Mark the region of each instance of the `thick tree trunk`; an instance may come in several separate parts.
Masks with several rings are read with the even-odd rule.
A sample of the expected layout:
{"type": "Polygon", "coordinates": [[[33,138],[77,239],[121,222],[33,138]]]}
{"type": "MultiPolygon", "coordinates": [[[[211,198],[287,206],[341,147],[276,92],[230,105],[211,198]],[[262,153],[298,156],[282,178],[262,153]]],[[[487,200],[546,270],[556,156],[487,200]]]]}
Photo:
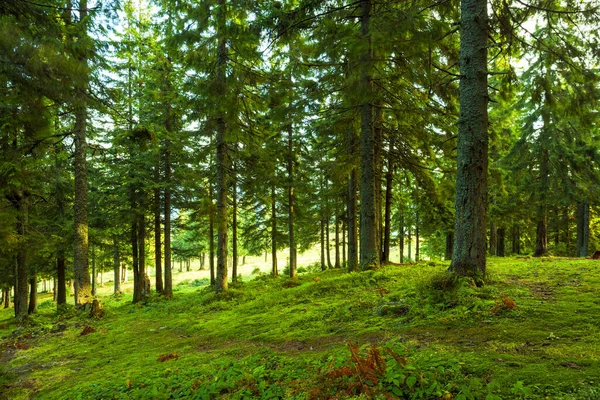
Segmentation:
{"type": "Polygon", "coordinates": [[[392,154],[395,143],[393,135],[390,141],[390,148],[388,154],[388,161],[386,177],[386,186],[385,207],[384,228],[385,226],[383,247],[382,262],[387,263],[390,261],[391,226],[391,218],[392,196],[393,176],[394,164],[392,154]]]}
{"type": "Polygon", "coordinates": [[[374,129],[373,112],[374,91],[373,84],[373,55],[370,30],[371,0],[361,0],[361,36],[363,48],[360,59],[361,63],[360,91],[363,97],[360,105],[361,125],[360,142],[361,186],[360,193],[361,197],[360,208],[360,265],[362,269],[378,268],[380,259],[379,245],[377,232],[378,228],[378,214],[377,205],[376,174],[377,164],[375,158],[375,149],[376,145],[374,129]]]}
{"type": "Polygon", "coordinates": [[[232,282],[236,282],[238,278],[238,273],[237,269],[238,265],[238,253],[237,220],[237,174],[234,167],[232,182],[233,187],[232,188],[232,282]]]}
{"type": "Polygon", "coordinates": [[[37,275],[35,271],[33,271],[33,275],[29,280],[29,286],[30,290],[29,299],[28,314],[32,314],[36,312],[37,308],[37,275]]]}
{"type": "Polygon", "coordinates": [[[445,257],[445,260],[451,260],[452,258],[454,242],[454,236],[453,232],[447,232],[446,235],[445,257]]]}
{"type": "Polygon", "coordinates": [[[225,35],[225,29],[227,17],[226,12],[226,0],[219,0],[217,12],[217,33],[218,41],[216,75],[216,86],[220,97],[218,114],[216,120],[216,135],[217,155],[216,159],[217,179],[217,210],[216,214],[217,234],[217,263],[215,289],[217,293],[228,290],[228,268],[227,264],[228,250],[228,212],[227,197],[228,193],[227,177],[227,173],[229,169],[229,158],[227,146],[227,124],[225,118],[225,114],[226,103],[223,97],[227,94],[226,71],[226,67],[228,55],[227,43],[227,39],[225,35]]]}
{"type": "Polygon", "coordinates": [[[290,277],[293,278],[297,276],[297,262],[296,245],[294,233],[294,212],[295,214],[294,205],[295,201],[294,186],[294,165],[293,142],[293,128],[291,124],[287,124],[288,138],[287,170],[288,176],[288,221],[289,243],[289,255],[290,277]]]}
{"type": "Polygon", "coordinates": [[[348,219],[348,269],[350,272],[358,270],[358,237],[357,214],[357,173],[356,168],[353,168],[350,173],[348,185],[348,203],[347,207],[348,219]]]}
{"type": "MultiPolygon", "coordinates": [[[[544,216],[544,211],[540,210],[538,213],[538,219],[536,231],[536,246],[535,251],[533,255],[535,257],[539,257],[547,254],[547,219],[545,215],[544,216]]],[[[539,208],[545,208],[544,206],[539,208]]]]}
{"type": "MultiPolygon", "coordinates": [[[[160,187],[154,187],[154,247],[155,269],[155,284],[157,293],[162,294],[164,290],[162,274],[162,254],[161,231],[161,208],[160,187]]],[[[154,179],[157,186],[160,182],[160,173],[159,162],[155,166],[155,174],[154,179]]]]}
{"type": "MultiPolygon", "coordinates": [[[[86,155],[87,151],[86,132],[88,112],[87,107],[87,97],[88,83],[86,78],[77,89],[75,109],[74,139],[75,143],[74,164],[75,185],[74,208],[74,258],[73,262],[75,285],[75,305],[80,306],[92,301],[91,287],[88,262],[88,225],[87,204],[88,198],[87,165],[86,155]]],[[[80,20],[83,27],[80,31],[83,36],[87,36],[87,5],[87,0],[80,0],[80,6],[79,10],[80,20]]],[[[87,74],[88,61],[84,51],[82,51],[79,58],[79,62],[87,74]]]]}
{"type": "Polygon", "coordinates": [[[57,255],[57,276],[55,289],[56,295],[57,306],[65,305],[67,301],[66,296],[66,278],[65,257],[64,250],[59,248],[57,255]]]}
{"type": "Polygon", "coordinates": [[[460,110],[457,153],[455,245],[450,270],[461,276],[469,276],[483,279],[486,272],[486,223],[488,156],[488,86],[487,51],[488,23],[487,0],[461,0],[460,41],[460,75],[459,96],[460,110]]]}
{"type": "Polygon", "coordinates": [[[121,279],[120,272],[121,269],[120,264],[120,257],[117,238],[113,239],[113,261],[114,283],[114,295],[120,294],[121,291],[120,286],[121,279]]]}
{"type": "Polygon", "coordinates": [[[490,223],[489,248],[489,252],[490,256],[495,256],[497,252],[497,231],[495,222],[490,223]]]}
{"type": "Polygon", "coordinates": [[[321,267],[322,271],[324,271],[328,268],[325,262],[325,249],[326,245],[325,238],[325,222],[323,216],[320,221],[320,241],[321,247],[320,245],[321,253],[321,267]]]}

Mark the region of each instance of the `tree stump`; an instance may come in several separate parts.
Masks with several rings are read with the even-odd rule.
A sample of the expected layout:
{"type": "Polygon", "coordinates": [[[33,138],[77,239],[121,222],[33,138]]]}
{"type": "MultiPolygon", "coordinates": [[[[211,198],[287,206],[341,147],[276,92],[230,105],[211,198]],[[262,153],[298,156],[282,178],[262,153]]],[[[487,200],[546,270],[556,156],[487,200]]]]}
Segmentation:
{"type": "Polygon", "coordinates": [[[102,307],[100,303],[97,299],[94,299],[92,303],[91,304],[89,315],[90,318],[95,318],[99,319],[103,317],[104,313],[104,309],[102,307]]]}

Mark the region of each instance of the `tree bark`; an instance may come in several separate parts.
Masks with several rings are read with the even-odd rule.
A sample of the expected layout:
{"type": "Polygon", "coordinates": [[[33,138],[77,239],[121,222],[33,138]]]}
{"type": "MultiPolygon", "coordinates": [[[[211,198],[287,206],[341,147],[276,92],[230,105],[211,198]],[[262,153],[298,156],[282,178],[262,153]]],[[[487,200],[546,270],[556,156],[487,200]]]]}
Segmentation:
{"type": "Polygon", "coordinates": [[[91,289],[92,296],[96,296],[97,285],[97,281],[96,276],[97,276],[96,261],[95,249],[93,245],[91,247],[92,268],[91,283],[92,291],[91,289]]]}
{"type": "MultiPolygon", "coordinates": [[[[162,273],[162,253],[161,230],[161,208],[160,187],[156,186],[154,189],[154,241],[155,275],[155,284],[157,293],[162,294],[164,291],[162,273]]],[[[155,166],[155,174],[154,179],[157,186],[160,182],[160,167],[158,161],[155,166]]]]}
{"type": "Polygon", "coordinates": [[[513,224],[512,229],[512,253],[517,255],[520,254],[520,230],[518,225],[517,224],[513,224]]]}
{"type": "Polygon", "coordinates": [[[588,253],[589,241],[589,202],[587,198],[584,201],[578,204],[577,235],[577,257],[587,257],[588,253]]]}
{"type": "Polygon", "coordinates": [[[28,308],[27,300],[28,294],[28,277],[27,254],[26,238],[28,221],[28,208],[27,201],[22,194],[17,194],[12,204],[16,207],[17,215],[17,233],[19,240],[15,263],[15,286],[14,303],[15,317],[19,318],[23,317],[27,314],[28,308]]]}
{"type": "Polygon", "coordinates": [[[454,237],[453,232],[447,232],[446,235],[445,257],[445,260],[451,260],[452,258],[454,242],[454,237]]]}
{"type": "Polygon", "coordinates": [[[321,251],[321,268],[324,272],[327,268],[325,261],[325,245],[326,247],[325,238],[325,222],[323,216],[320,221],[320,241],[321,247],[320,245],[321,251]]]}
{"type": "Polygon", "coordinates": [[[115,237],[113,240],[113,260],[114,282],[114,295],[120,294],[121,291],[120,286],[121,279],[120,272],[121,269],[120,264],[120,257],[118,245],[118,241],[115,237]]]}
{"type": "Polygon", "coordinates": [[[401,264],[404,263],[404,256],[405,236],[404,238],[405,233],[404,218],[404,213],[405,212],[401,211],[400,219],[399,236],[399,260],[401,264]]]}
{"type": "Polygon", "coordinates": [[[377,232],[378,228],[377,207],[376,173],[375,146],[376,148],[373,118],[373,108],[372,104],[374,99],[373,78],[373,55],[370,30],[371,0],[361,0],[361,37],[362,43],[360,89],[363,97],[359,106],[361,118],[360,147],[361,180],[360,227],[360,265],[362,269],[378,268],[380,259],[379,246],[377,232]]]}
{"type": "Polygon", "coordinates": [[[276,202],[276,195],[275,186],[272,186],[271,191],[271,243],[272,265],[272,271],[273,277],[277,277],[278,275],[277,247],[277,225],[276,202]]]}
{"type": "Polygon", "coordinates": [[[217,210],[216,214],[217,234],[217,263],[215,289],[217,293],[228,290],[228,268],[227,264],[228,250],[228,212],[227,197],[228,193],[227,180],[227,172],[229,169],[229,157],[227,147],[227,143],[226,102],[223,97],[227,93],[226,72],[226,68],[228,53],[225,31],[226,21],[227,17],[226,12],[226,0],[219,0],[217,12],[217,33],[218,41],[216,75],[216,85],[219,96],[219,108],[216,120],[217,133],[216,137],[217,153],[216,161],[217,177],[217,210]]]}
{"type": "Polygon", "coordinates": [[[287,162],[288,184],[288,221],[289,243],[289,255],[290,277],[293,278],[297,276],[297,271],[296,246],[294,232],[294,212],[295,214],[294,205],[295,201],[294,186],[294,165],[293,142],[293,128],[291,124],[287,124],[288,138],[288,153],[287,162]]]}
{"type": "Polygon", "coordinates": [[[334,267],[336,268],[340,268],[340,248],[339,227],[339,219],[337,215],[333,218],[335,218],[334,222],[335,226],[335,236],[334,238],[335,242],[334,247],[335,245],[335,253],[334,251],[335,258],[335,262],[334,267]]]}
{"type": "Polygon", "coordinates": [[[497,248],[496,255],[500,257],[504,257],[505,255],[505,227],[502,226],[497,229],[497,248]]]}
{"type": "Polygon", "coordinates": [[[37,308],[37,275],[35,270],[33,271],[33,275],[29,280],[29,286],[30,290],[29,299],[28,314],[32,314],[36,312],[37,308]]]}
{"type": "Polygon", "coordinates": [[[497,231],[495,222],[490,223],[489,248],[489,252],[490,256],[495,256],[497,252],[497,231]]]}
{"type": "MultiPolygon", "coordinates": [[[[74,132],[75,149],[74,158],[75,191],[74,204],[74,258],[73,262],[75,286],[75,306],[81,306],[92,301],[91,285],[89,273],[88,258],[88,225],[87,204],[88,198],[87,165],[86,155],[87,151],[86,132],[88,112],[87,107],[87,101],[88,79],[86,78],[76,89],[75,119],[74,132]]],[[[84,40],[87,35],[87,0],[80,0],[79,16],[82,27],[81,31],[83,36],[80,40],[84,40]]],[[[84,49],[79,55],[79,62],[86,75],[88,68],[88,60],[84,49]]]]}
{"type": "Polygon", "coordinates": [[[459,96],[460,110],[457,153],[455,244],[450,270],[460,276],[467,276],[484,279],[486,271],[486,223],[488,156],[488,117],[487,106],[489,98],[488,93],[487,47],[488,23],[487,0],[461,0],[460,41],[460,73],[459,96]]]}
{"type": "Polygon", "coordinates": [[[212,185],[213,184],[209,183],[209,200],[210,198],[209,214],[209,259],[210,279],[211,285],[215,285],[216,281],[215,274],[215,266],[214,262],[215,254],[214,231],[214,219],[213,196],[212,185]]]}
{"type": "Polygon", "coordinates": [[[348,221],[347,225],[348,229],[348,269],[350,272],[358,270],[358,238],[357,215],[357,173],[356,168],[353,168],[350,173],[348,185],[348,206],[347,204],[348,221]]]}
{"type": "Polygon", "coordinates": [[[417,208],[416,212],[415,217],[416,215],[415,222],[415,240],[416,238],[415,247],[415,261],[418,262],[420,261],[420,238],[419,227],[420,223],[419,218],[419,212],[417,208]]]}
{"type": "Polygon", "coordinates": [[[57,264],[57,276],[55,288],[57,305],[59,306],[66,304],[66,277],[65,258],[64,249],[59,249],[57,253],[56,266],[57,264]]]}
{"type": "Polygon", "coordinates": [[[391,231],[391,218],[392,196],[394,162],[392,154],[395,143],[394,142],[394,136],[392,135],[390,142],[390,146],[388,154],[388,161],[386,177],[386,186],[385,207],[384,228],[385,226],[382,258],[382,262],[386,263],[390,263],[390,253],[391,231]]]}
{"type": "Polygon", "coordinates": [[[232,282],[236,282],[238,277],[238,273],[237,269],[238,265],[238,255],[237,214],[237,173],[234,166],[232,181],[233,186],[232,191],[232,282]]]}
{"type": "MultiPolygon", "coordinates": [[[[164,157],[164,177],[165,181],[164,196],[164,291],[163,293],[166,298],[171,298],[173,294],[172,287],[172,272],[171,237],[171,191],[170,187],[171,183],[171,160],[170,143],[166,141],[163,157],[164,157]]],[[[169,130],[170,124],[169,122],[167,125],[167,130],[169,130]]]]}

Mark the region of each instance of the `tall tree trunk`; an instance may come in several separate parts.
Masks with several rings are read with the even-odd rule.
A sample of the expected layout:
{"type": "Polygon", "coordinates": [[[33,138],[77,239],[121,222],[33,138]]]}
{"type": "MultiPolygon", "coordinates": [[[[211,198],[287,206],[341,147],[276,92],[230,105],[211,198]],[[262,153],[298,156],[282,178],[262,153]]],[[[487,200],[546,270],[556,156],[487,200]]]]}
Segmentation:
{"type": "Polygon", "coordinates": [[[337,215],[336,215],[334,220],[335,226],[335,245],[334,243],[335,249],[335,253],[334,251],[335,259],[335,265],[334,263],[335,268],[340,268],[340,248],[339,227],[339,219],[337,215]]]}
{"type": "Polygon", "coordinates": [[[536,245],[534,257],[542,256],[547,254],[548,228],[547,224],[548,214],[548,202],[547,197],[549,193],[550,183],[549,184],[550,162],[548,145],[550,140],[550,129],[551,124],[549,108],[552,102],[552,97],[547,87],[544,95],[544,105],[542,109],[542,115],[543,127],[540,140],[542,147],[540,151],[540,159],[539,174],[540,186],[537,191],[538,199],[537,219],[536,240],[536,245]]]}
{"type": "Polygon", "coordinates": [[[420,261],[420,240],[419,227],[420,223],[419,218],[419,212],[417,208],[416,212],[415,217],[416,215],[415,224],[415,240],[416,238],[415,247],[415,260],[416,262],[420,261]]]}
{"type": "Polygon", "coordinates": [[[27,300],[28,294],[28,277],[27,254],[26,238],[28,221],[28,208],[27,201],[22,194],[17,194],[17,197],[13,203],[17,210],[17,234],[19,239],[19,243],[15,263],[15,288],[14,301],[15,317],[19,318],[23,317],[27,314],[28,308],[27,300]]]}
{"type": "Polygon", "coordinates": [[[347,225],[348,229],[348,269],[350,272],[358,270],[358,238],[357,215],[357,173],[356,168],[353,168],[350,173],[348,185],[348,206],[347,204],[348,221],[347,225]]]}
{"type": "Polygon", "coordinates": [[[325,249],[326,245],[325,240],[325,224],[324,217],[322,217],[320,221],[320,241],[321,247],[320,245],[321,253],[321,268],[324,272],[327,268],[325,261],[325,249]]]}
{"type": "Polygon", "coordinates": [[[568,251],[571,244],[571,238],[569,226],[569,207],[565,206],[563,209],[562,221],[563,233],[563,241],[566,245],[567,251],[568,251]]]}
{"type": "Polygon", "coordinates": [[[294,204],[295,200],[294,187],[294,164],[293,141],[293,128],[291,124],[287,124],[288,138],[287,170],[288,176],[288,220],[289,242],[289,255],[290,277],[293,278],[297,276],[297,271],[296,246],[294,232],[294,204]]]}
{"type": "Polygon", "coordinates": [[[489,248],[489,252],[490,256],[495,256],[497,251],[497,231],[495,222],[490,223],[489,248]]]}
{"type": "Polygon", "coordinates": [[[520,230],[518,225],[517,224],[513,224],[512,229],[512,253],[517,255],[520,254],[520,230]]]}
{"type": "Polygon", "coordinates": [[[497,228],[497,248],[496,255],[500,257],[504,257],[505,255],[505,228],[504,226],[497,228]]]}
{"type": "Polygon", "coordinates": [[[584,201],[578,204],[577,223],[577,257],[585,257],[588,255],[589,239],[589,202],[587,198],[584,201]]]}
{"type": "Polygon", "coordinates": [[[331,261],[330,230],[330,217],[328,214],[325,218],[325,238],[326,242],[325,246],[326,250],[327,264],[328,268],[331,269],[333,268],[331,261]]]}
{"type": "Polygon", "coordinates": [[[60,306],[65,305],[67,300],[66,297],[66,279],[65,256],[64,251],[62,248],[58,250],[57,255],[56,264],[57,262],[57,276],[55,288],[57,305],[60,306]]]}
{"type": "MultiPolygon", "coordinates": [[[[154,188],[154,241],[155,277],[156,293],[162,294],[164,290],[163,286],[162,271],[162,254],[161,231],[161,208],[160,187],[158,186],[154,188]]],[[[159,161],[155,166],[155,174],[154,179],[156,184],[160,184],[160,172],[159,161]]]]}
{"type": "Polygon", "coordinates": [[[95,248],[92,244],[91,248],[92,268],[91,283],[92,291],[91,289],[92,296],[96,296],[96,292],[97,288],[96,287],[97,281],[96,277],[97,273],[96,264],[96,259],[95,248]]]}
{"type": "Polygon", "coordinates": [[[560,241],[560,234],[561,222],[559,213],[559,209],[557,205],[555,205],[554,208],[555,231],[555,235],[554,239],[555,245],[559,245],[560,241]]]}
{"type": "Polygon", "coordinates": [[[407,249],[407,257],[409,262],[413,261],[412,260],[411,247],[412,245],[411,228],[409,225],[407,228],[407,242],[408,240],[407,249]]]}
{"type": "Polygon", "coordinates": [[[392,191],[393,181],[394,159],[392,155],[395,143],[394,142],[394,136],[392,135],[390,142],[390,146],[388,154],[388,161],[386,177],[386,186],[385,209],[385,225],[382,262],[389,263],[390,259],[391,226],[392,191]]]}
{"type": "Polygon", "coordinates": [[[488,75],[487,62],[487,51],[488,23],[487,0],[461,0],[460,39],[460,73],[459,96],[460,110],[457,153],[455,242],[452,262],[449,269],[458,275],[484,278],[486,271],[486,225],[488,154],[488,118],[487,105],[489,100],[487,79],[488,75]]]}
{"type": "Polygon", "coordinates": [[[37,308],[37,274],[35,270],[35,269],[31,272],[33,272],[32,276],[29,280],[29,286],[30,290],[29,299],[28,314],[32,314],[36,312],[37,308]]]}
{"type": "Polygon", "coordinates": [[[170,187],[171,183],[171,159],[170,144],[167,140],[165,147],[163,156],[164,158],[164,178],[165,182],[164,195],[164,291],[163,293],[166,298],[171,298],[173,294],[172,287],[172,272],[171,237],[171,191],[170,187]]]}
{"type": "Polygon", "coordinates": [[[399,235],[399,260],[401,264],[404,263],[404,259],[405,233],[404,219],[405,219],[403,210],[402,212],[401,210],[400,220],[399,235]]]}
{"type": "Polygon", "coordinates": [[[278,277],[277,247],[277,225],[276,202],[276,195],[275,186],[272,186],[271,191],[271,243],[272,265],[272,271],[273,277],[278,277]]]}
{"type": "Polygon", "coordinates": [[[376,174],[377,164],[375,158],[375,139],[373,113],[374,90],[373,85],[373,55],[370,30],[371,0],[361,0],[361,25],[362,53],[360,58],[361,64],[360,91],[363,96],[360,106],[361,123],[360,144],[361,183],[360,224],[360,265],[362,269],[378,268],[380,259],[379,247],[377,231],[378,227],[378,214],[377,205],[376,174]]]}
{"type": "Polygon", "coordinates": [[[215,256],[214,230],[214,217],[213,196],[212,185],[213,184],[209,183],[209,197],[210,201],[209,218],[209,259],[210,279],[211,285],[215,285],[216,281],[215,274],[215,266],[214,262],[215,256]]]}
{"type": "Polygon", "coordinates": [[[132,268],[134,276],[134,283],[133,302],[135,303],[141,301],[141,296],[139,284],[140,279],[139,256],[139,251],[138,246],[139,242],[138,238],[139,230],[138,223],[138,219],[137,215],[134,215],[131,230],[130,243],[132,251],[132,268]]]}
{"type": "Polygon", "coordinates": [[[226,68],[228,53],[225,29],[227,17],[226,12],[226,0],[219,0],[217,11],[217,33],[218,41],[216,75],[216,81],[217,93],[219,93],[219,108],[216,120],[217,133],[216,137],[217,153],[216,161],[217,177],[217,210],[216,214],[217,234],[217,258],[216,281],[215,287],[216,293],[228,290],[228,281],[227,277],[228,273],[227,261],[228,253],[228,242],[227,237],[228,233],[227,180],[227,172],[229,169],[229,157],[227,147],[227,124],[225,118],[225,114],[226,102],[224,98],[227,92],[226,73],[226,68]]]}
{"type": "Polygon", "coordinates": [[[120,286],[121,279],[120,272],[121,269],[120,264],[120,257],[118,243],[117,238],[113,238],[113,260],[114,282],[114,295],[120,294],[121,291],[120,286]]]}
{"type": "MultiPolygon", "coordinates": [[[[88,261],[88,226],[87,203],[88,199],[87,164],[86,156],[87,152],[86,132],[88,112],[87,107],[87,101],[88,79],[84,79],[82,84],[76,88],[76,94],[74,136],[75,145],[74,162],[75,187],[74,208],[74,258],[73,263],[75,283],[75,305],[80,306],[92,301],[92,297],[88,261]]],[[[79,13],[81,27],[80,31],[83,36],[87,36],[87,0],[80,0],[79,13]]],[[[79,54],[79,63],[87,75],[88,63],[85,49],[79,54]]],[[[85,39],[81,36],[80,40],[85,39]]]]}
{"type": "Polygon", "coordinates": [[[447,232],[446,235],[445,257],[445,260],[451,260],[452,258],[453,249],[454,243],[454,237],[453,232],[447,232]]]}
{"type": "Polygon", "coordinates": [[[375,225],[376,229],[376,236],[377,254],[379,265],[382,257],[384,243],[383,239],[383,226],[382,203],[382,177],[383,165],[382,161],[383,125],[383,108],[379,99],[374,106],[374,124],[373,128],[374,136],[374,163],[375,167],[374,171],[375,187],[375,195],[376,221],[375,225]]]}
{"type": "Polygon", "coordinates": [[[346,228],[345,217],[342,222],[342,226],[341,230],[342,234],[342,265],[344,268],[347,264],[346,247],[346,228]]]}
{"type": "Polygon", "coordinates": [[[238,273],[237,269],[238,265],[238,253],[237,220],[237,174],[235,166],[233,170],[232,185],[233,185],[232,190],[232,282],[236,282],[238,278],[238,273]]]}

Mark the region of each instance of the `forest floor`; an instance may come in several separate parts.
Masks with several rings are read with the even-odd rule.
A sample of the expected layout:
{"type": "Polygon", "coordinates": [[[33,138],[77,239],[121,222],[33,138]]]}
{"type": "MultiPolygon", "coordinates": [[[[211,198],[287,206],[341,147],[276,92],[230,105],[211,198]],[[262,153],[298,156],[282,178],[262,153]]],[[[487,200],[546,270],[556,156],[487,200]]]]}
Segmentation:
{"type": "Polygon", "coordinates": [[[452,281],[446,273],[447,263],[427,262],[411,265],[390,265],[380,270],[350,273],[340,270],[304,273],[296,280],[263,276],[233,286],[229,292],[217,296],[206,286],[207,280],[184,280],[176,285],[172,301],[153,296],[144,304],[132,305],[130,292],[117,297],[101,291],[100,298],[106,314],[99,320],[69,308],[58,313],[50,295],[42,297],[37,314],[25,324],[17,325],[10,309],[0,311],[0,399],[39,399],[298,398],[353,398],[502,399],[525,398],[569,399],[600,399],[600,262],[591,260],[491,258],[488,263],[489,277],[485,286],[477,287],[466,281],[452,281]]]}

